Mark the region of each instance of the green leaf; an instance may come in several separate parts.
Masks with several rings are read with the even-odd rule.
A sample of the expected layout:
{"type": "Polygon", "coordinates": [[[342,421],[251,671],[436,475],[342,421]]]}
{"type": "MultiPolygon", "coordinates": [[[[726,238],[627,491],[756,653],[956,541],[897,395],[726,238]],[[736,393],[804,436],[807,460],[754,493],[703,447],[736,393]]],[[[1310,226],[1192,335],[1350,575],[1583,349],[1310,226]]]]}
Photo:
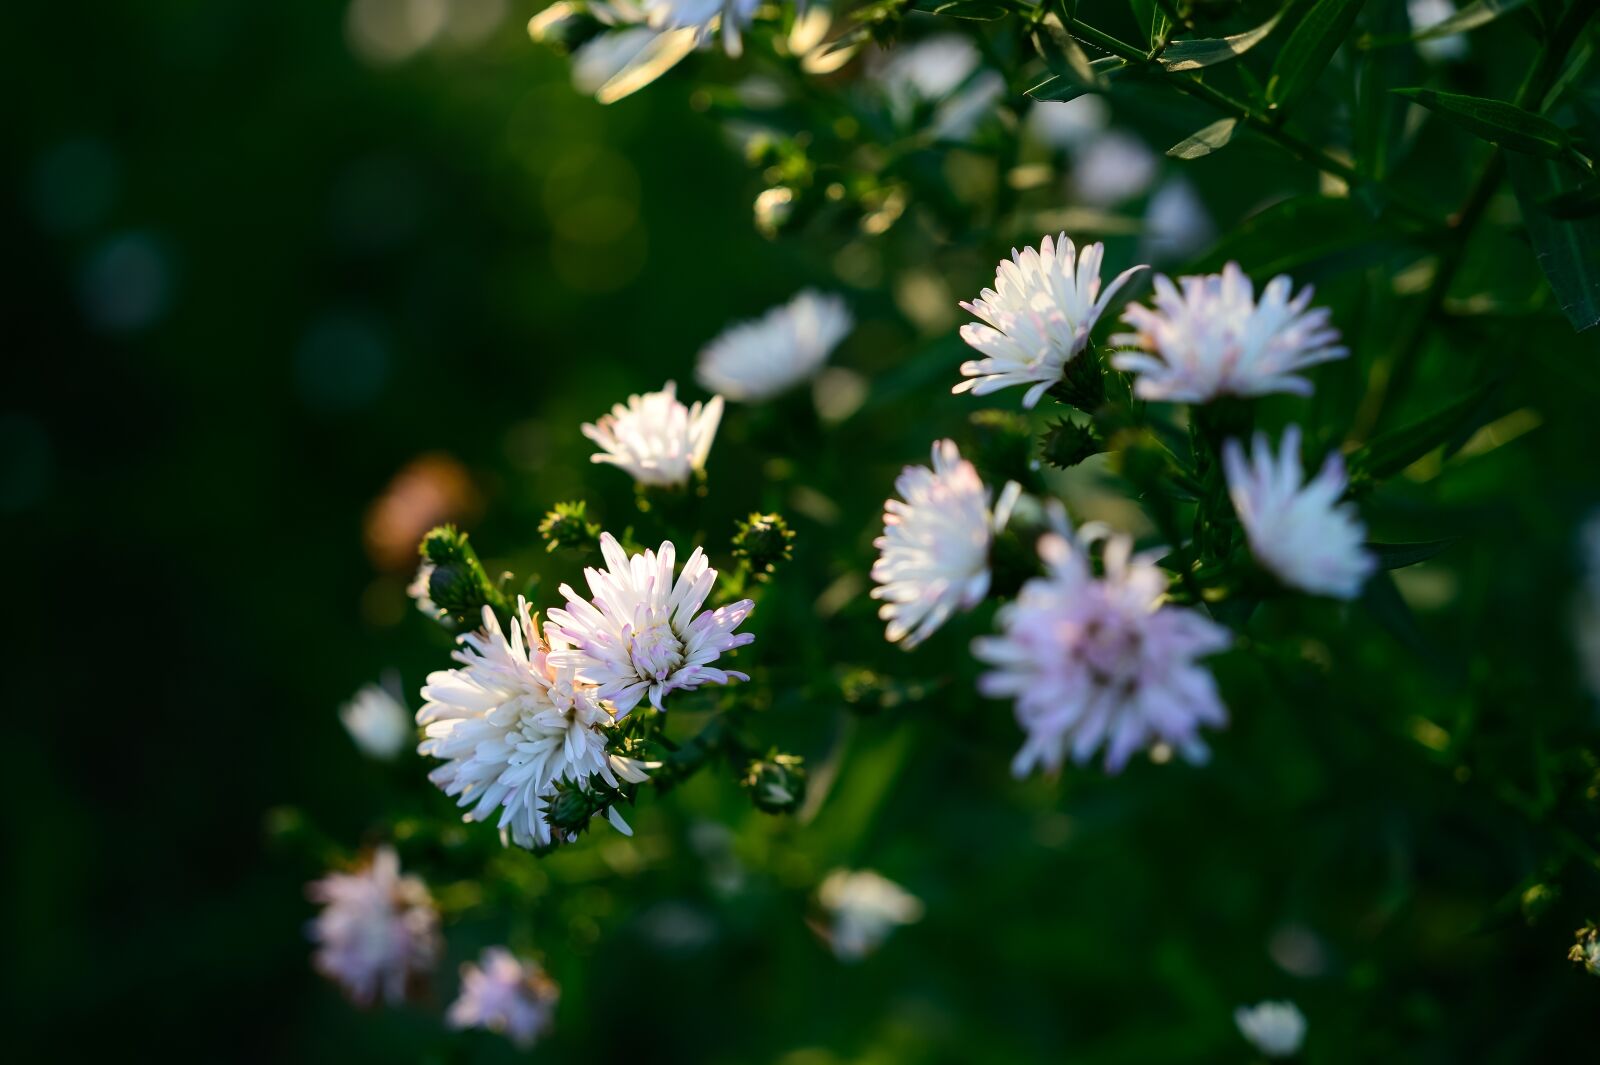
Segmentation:
{"type": "Polygon", "coordinates": [[[1282,16],[1282,11],[1267,22],[1250,30],[1224,37],[1171,42],[1158,60],[1170,73],[1202,68],[1236,58],[1265,39],[1277,25],[1282,16]]]}
{"type": "Polygon", "coordinates": [[[1080,45],[1066,30],[1061,21],[1053,12],[1043,18],[1032,34],[1035,47],[1056,76],[1071,80],[1088,89],[1101,89],[1105,87],[1080,45]]]}
{"type": "Polygon", "coordinates": [[[1507,157],[1509,173],[1539,265],[1569,321],[1580,333],[1600,323],[1600,216],[1564,219],[1541,207],[1541,201],[1551,198],[1559,186],[1557,174],[1560,169],[1555,162],[1513,153],[1507,157]]]}
{"type": "Polygon", "coordinates": [[[1159,39],[1170,23],[1167,15],[1154,0],[1129,0],[1135,21],[1146,43],[1153,44],[1159,39]]]}
{"type": "Polygon", "coordinates": [[[1413,33],[1410,39],[1420,41],[1466,32],[1475,29],[1525,5],[1529,0],[1477,0],[1438,23],[1413,33]]]}
{"type": "Polygon", "coordinates": [[[1402,543],[1386,543],[1369,542],[1364,545],[1367,550],[1374,555],[1383,570],[1392,570],[1407,567],[1430,559],[1438,555],[1453,543],[1453,538],[1435,541],[1402,543]]]}
{"type": "Polygon", "coordinates": [[[1401,595],[1392,574],[1379,571],[1367,582],[1360,601],[1376,622],[1402,644],[1414,651],[1431,657],[1432,652],[1409,605],[1401,595]]]}
{"type": "MultiPolygon", "coordinates": [[[[1389,174],[1409,145],[1410,135],[1405,119],[1410,109],[1408,103],[1390,94],[1388,90],[1391,86],[1415,83],[1420,60],[1414,49],[1374,49],[1363,52],[1358,61],[1356,106],[1353,115],[1356,164],[1362,175],[1379,183],[1389,174]]],[[[1406,31],[1409,25],[1404,5],[1386,4],[1368,13],[1368,25],[1376,31],[1406,31]]],[[[1365,185],[1358,195],[1365,194],[1371,187],[1365,185]]],[[[1403,40],[1407,32],[1397,32],[1403,40]]]]}
{"type": "Polygon", "coordinates": [[[1552,121],[1508,102],[1420,88],[1391,89],[1395,94],[1408,98],[1486,140],[1508,149],[1546,157],[1558,157],[1565,149],[1569,140],[1566,132],[1552,121]]]}
{"type": "Polygon", "coordinates": [[[1295,269],[1311,262],[1359,249],[1363,255],[1384,256],[1396,233],[1378,227],[1362,207],[1346,197],[1303,196],[1276,203],[1232,228],[1216,246],[1192,266],[1197,273],[1219,270],[1227,261],[1237,260],[1248,273],[1263,277],[1295,269]],[[1284,240],[1285,233],[1293,233],[1293,241],[1284,240]]]}
{"type": "Polygon", "coordinates": [[[1364,0],[1316,0],[1315,4],[1296,26],[1276,58],[1267,87],[1267,100],[1272,107],[1288,107],[1313,86],[1349,32],[1364,0]]]}
{"type": "Polygon", "coordinates": [[[1350,455],[1347,461],[1351,484],[1388,478],[1400,472],[1419,459],[1454,440],[1462,440],[1491,419],[1496,405],[1493,401],[1502,388],[1499,380],[1490,380],[1471,392],[1418,421],[1375,437],[1350,455]]]}
{"type": "Polygon", "coordinates": [[[1600,178],[1591,178],[1577,186],[1539,201],[1538,208],[1553,217],[1563,219],[1584,218],[1600,212],[1600,178]]]}
{"type": "Polygon", "coordinates": [[[932,14],[965,20],[985,22],[1004,19],[1011,11],[1005,5],[987,0],[954,0],[933,9],[932,14]]]}
{"type": "Polygon", "coordinates": [[[1238,121],[1235,117],[1228,117],[1211,124],[1191,135],[1165,152],[1167,156],[1184,160],[1201,158],[1225,146],[1231,139],[1238,121]]]}
{"type": "Polygon", "coordinates": [[[1032,99],[1043,102],[1065,102],[1094,91],[1099,91],[1106,87],[1110,81],[1126,73],[1130,67],[1125,61],[1116,57],[1103,57],[1089,63],[1095,78],[1094,86],[1086,85],[1072,77],[1053,74],[1025,93],[1032,99]]]}

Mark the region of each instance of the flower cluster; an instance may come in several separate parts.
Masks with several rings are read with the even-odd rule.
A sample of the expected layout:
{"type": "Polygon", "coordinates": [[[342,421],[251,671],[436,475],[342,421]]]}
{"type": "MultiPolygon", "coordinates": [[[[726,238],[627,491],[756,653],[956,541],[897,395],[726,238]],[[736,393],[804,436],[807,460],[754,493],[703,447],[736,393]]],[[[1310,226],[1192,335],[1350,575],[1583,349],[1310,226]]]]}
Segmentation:
{"type": "Polygon", "coordinates": [[[316,948],[312,963],[320,973],[339,984],[356,1004],[371,1005],[380,999],[391,1004],[403,1001],[414,984],[426,976],[440,953],[437,912],[425,884],[418,877],[401,874],[398,857],[391,847],[380,847],[362,867],[350,872],[334,872],[308,886],[308,896],[324,907],[309,929],[316,948]]]}

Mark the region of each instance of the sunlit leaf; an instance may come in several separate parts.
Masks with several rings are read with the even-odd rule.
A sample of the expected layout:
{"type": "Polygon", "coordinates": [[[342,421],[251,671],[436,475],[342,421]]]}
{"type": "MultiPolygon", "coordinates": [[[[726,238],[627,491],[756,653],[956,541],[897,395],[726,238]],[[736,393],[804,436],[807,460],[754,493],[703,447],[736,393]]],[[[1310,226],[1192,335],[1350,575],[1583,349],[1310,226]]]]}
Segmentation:
{"type": "Polygon", "coordinates": [[[1002,4],[984,0],[954,0],[933,9],[932,14],[965,20],[986,22],[1004,19],[1009,13],[1009,9],[1002,4]]]}
{"type": "Polygon", "coordinates": [[[621,71],[604,84],[596,93],[596,99],[603,104],[613,103],[645,87],[663,75],[695,49],[699,30],[687,28],[661,33],[648,45],[621,71]]]}
{"type": "Polygon", "coordinates": [[[1484,139],[1508,149],[1548,157],[1560,155],[1568,143],[1568,136],[1562,128],[1550,120],[1508,102],[1420,88],[1403,88],[1390,91],[1411,100],[1484,139]]]}
{"type": "Polygon", "coordinates": [[[1094,74],[1095,83],[1092,87],[1072,77],[1061,76],[1053,74],[1032,88],[1026,90],[1026,95],[1037,101],[1066,102],[1104,87],[1108,82],[1127,72],[1128,64],[1122,59],[1115,57],[1102,57],[1091,62],[1090,67],[1094,74]]]}
{"type": "Polygon", "coordinates": [[[1412,34],[1411,39],[1421,41],[1470,31],[1486,24],[1505,14],[1525,6],[1528,0],[1476,0],[1440,22],[1412,34]]]}
{"type": "Polygon", "coordinates": [[[1498,380],[1490,380],[1469,393],[1413,423],[1377,436],[1349,455],[1347,463],[1352,483],[1383,479],[1393,476],[1436,449],[1454,441],[1464,442],[1474,431],[1494,417],[1495,401],[1503,386],[1498,380]]]}
{"type": "Polygon", "coordinates": [[[1165,153],[1170,157],[1187,160],[1201,158],[1225,146],[1231,140],[1238,120],[1230,117],[1222,119],[1203,128],[1172,147],[1165,153]]]}
{"type": "Polygon", "coordinates": [[[1099,77],[1081,46],[1067,31],[1057,16],[1052,13],[1045,16],[1034,30],[1032,36],[1037,49],[1055,75],[1072,80],[1089,89],[1101,89],[1106,84],[1099,77]]]}
{"type": "Polygon", "coordinates": [[[1145,43],[1155,43],[1170,23],[1168,15],[1155,0],[1129,0],[1133,15],[1145,43]]]}
{"type": "Polygon", "coordinates": [[[1294,103],[1313,86],[1349,32],[1364,0],[1317,0],[1314,5],[1295,27],[1276,58],[1266,91],[1268,102],[1275,107],[1285,107],[1294,103]]]}
{"type": "Polygon", "coordinates": [[[1556,162],[1513,153],[1507,159],[1510,176],[1539,265],[1572,326],[1581,332],[1600,323],[1600,215],[1590,214],[1586,217],[1562,218],[1540,204],[1554,197],[1559,187],[1556,162]]]}
{"type": "Polygon", "coordinates": [[[1169,71],[1178,72],[1210,66],[1236,58],[1265,39],[1277,25],[1282,16],[1281,12],[1267,22],[1250,30],[1226,37],[1171,42],[1161,55],[1160,62],[1169,71]]]}

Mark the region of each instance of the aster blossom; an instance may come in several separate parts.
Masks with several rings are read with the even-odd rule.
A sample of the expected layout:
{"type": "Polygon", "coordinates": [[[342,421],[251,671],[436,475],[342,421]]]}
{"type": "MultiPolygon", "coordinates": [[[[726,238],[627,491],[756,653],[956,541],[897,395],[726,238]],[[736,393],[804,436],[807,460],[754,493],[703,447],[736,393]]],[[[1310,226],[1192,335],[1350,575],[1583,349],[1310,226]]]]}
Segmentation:
{"type": "Polygon", "coordinates": [[[998,612],[1001,634],[973,641],[974,655],[995,668],[979,678],[979,692],[989,697],[1014,699],[1016,717],[1027,736],[1013,763],[1013,772],[1020,777],[1039,766],[1056,772],[1070,754],[1076,764],[1086,763],[1103,745],[1107,771],[1119,772],[1134,752],[1162,741],[1195,762],[1207,753],[1198,727],[1223,725],[1227,717],[1210,672],[1195,660],[1228,647],[1228,631],[1194,610],[1163,604],[1169,578],[1154,562],[1160,552],[1133,553],[1131,538],[1091,524],[1071,535],[1061,528],[1040,538],[1038,551],[1048,573],[1025,583],[1016,599],[998,612]],[[1103,576],[1096,577],[1090,565],[1089,548],[1104,541],[1103,576]]]}
{"type": "Polygon", "coordinates": [[[742,52],[742,31],[753,19],[761,0],[643,0],[642,8],[649,26],[659,31],[685,29],[694,29],[700,42],[708,41],[714,30],[720,29],[726,55],[737,58],[742,52]]]}
{"type": "Polygon", "coordinates": [[[1122,318],[1135,331],[1111,336],[1112,345],[1137,347],[1142,351],[1120,353],[1112,360],[1115,368],[1137,374],[1136,395],[1147,400],[1202,403],[1227,395],[1247,397],[1279,392],[1310,396],[1313,387],[1298,371],[1347,355],[1325,307],[1307,310],[1314,291],[1309,285],[1291,298],[1292,280],[1281,274],[1268,283],[1257,302],[1252,283],[1235,262],[1229,262],[1220,274],[1180,277],[1177,285],[1162,274],[1155,277],[1153,309],[1137,304],[1127,306],[1122,318]]]}
{"type": "Polygon", "coordinates": [[[662,391],[631,395],[626,404],[615,404],[610,413],[581,427],[583,434],[603,449],[590,457],[594,463],[609,463],[624,469],[641,485],[652,487],[674,487],[686,485],[692,476],[702,473],[723,412],[723,397],[715,395],[708,403],[686,406],[677,399],[675,382],[668,381],[662,391]]]}
{"type": "Polygon", "coordinates": [[[957,610],[971,609],[987,595],[990,583],[989,552],[995,532],[1003,528],[1022,489],[1013,481],[1003,488],[998,504],[991,509],[992,494],[969,461],[962,458],[955,443],[947,439],[933,443],[931,467],[907,466],[895,482],[900,498],[885,502],[884,534],[873,542],[880,553],[870,572],[877,585],[871,597],[884,600],[878,615],[887,622],[886,638],[913,648],[939,628],[957,610]]]}
{"type": "Polygon", "coordinates": [[[771,309],[759,319],[738,323],[727,329],[700,353],[696,374],[698,382],[708,390],[739,402],[757,402],[771,398],[814,376],[835,347],[851,329],[854,321],[842,298],[805,289],[786,304],[771,309]]]}
{"type": "Polygon", "coordinates": [[[599,538],[606,569],[585,568],[585,577],[592,598],[584,599],[567,584],[560,587],[567,607],[549,610],[549,632],[569,645],[552,653],[552,662],[573,670],[583,681],[597,685],[596,696],[609,702],[624,716],[648,695],[652,706],[659,711],[668,692],[749,679],[744,673],[713,666],[723,653],[753,642],[754,634],[736,632],[755,605],[748,599],[711,610],[701,609],[718,576],[697,546],[674,581],[676,547],[667,540],[656,550],[628,556],[609,531],[599,538]]]}
{"type": "MultiPolygon", "coordinates": [[[[498,815],[497,826],[517,845],[533,849],[556,842],[544,811],[559,781],[590,788],[596,779],[612,789],[646,780],[650,764],[612,752],[608,746],[614,718],[593,686],[579,682],[572,667],[555,661],[564,644],[542,638],[525,601],[519,597],[516,616],[508,638],[491,609],[484,607],[482,630],[463,635],[453,656],[461,667],[431,673],[421,693],[426,702],[416,716],[425,733],[418,753],[445,761],[429,778],[468,811],[466,820],[485,821],[498,815]]],[[[607,809],[607,818],[624,834],[630,830],[614,806],[607,809]]]]}
{"type": "Polygon", "coordinates": [[[504,1035],[521,1049],[528,1049],[551,1027],[559,990],[540,965],[530,960],[520,959],[504,947],[497,946],[484,949],[479,963],[464,963],[461,968],[461,991],[448,1010],[447,1021],[455,1029],[482,1028],[504,1035]]]}
{"type": "Polygon", "coordinates": [[[390,846],[379,847],[364,866],[350,873],[331,873],[308,886],[308,897],[324,907],[309,929],[317,947],[312,962],[318,971],[340,985],[358,1005],[371,1005],[380,998],[393,1005],[404,1000],[411,985],[430,971],[440,951],[438,915],[426,886],[419,877],[401,874],[398,857],[390,846]]]}
{"type": "Polygon", "coordinates": [[[899,885],[873,871],[837,869],[829,874],[819,888],[818,899],[829,918],[827,940],[839,960],[850,962],[860,961],[879,948],[895,928],[917,922],[923,915],[923,903],[899,885]]]}
{"type": "Polygon", "coordinates": [[[1304,1016],[1294,1003],[1287,1001],[1275,1002],[1263,1002],[1253,1007],[1241,1007],[1235,1011],[1235,1023],[1241,1033],[1249,1043],[1267,1058],[1288,1058],[1298,1053],[1302,1045],[1307,1027],[1304,1016]]]}
{"type": "Polygon", "coordinates": [[[397,757],[413,737],[411,715],[389,688],[398,685],[398,677],[389,677],[385,685],[369,684],[362,687],[340,710],[340,720],[364,756],[388,762],[397,757]]]}
{"type": "Polygon", "coordinates": [[[1029,385],[1022,406],[1032,408],[1052,385],[1063,378],[1067,363],[1081,354],[1095,325],[1114,295],[1142,265],[1124,271],[1102,290],[1100,272],[1104,248],[1099,242],[1078,250],[1064,232],[1056,239],[1046,236],[1038,248],[1013,249],[1011,259],[999,263],[994,289],[985,288],[976,300],[959,305],[983,321],[961,326],[960,337],[986,358],[964,362],[959,370],[966,378],[951,391],[985,395],[1013,385],[1029,385]]]}
{"type": "Polygon", "coordinates": [[[1317,477],[1305,483],[1300,455],[1301,432],[1297,425],[1286,429],[1276,456],[1263,433],[1255,434],[1252,454],[1247,457],[1237,440],[1223,443],[1223,463],[1232,503],[1245,529],[1253,556],[1283,583],[1310,593],[1345,599],[1355,598],[1376,567],[1376,559],[1363,546],[1365,532],[1352,503],[1338,503],[1348,485],[1343,461],[1337,453],[1329,455],[1317,477]]]}

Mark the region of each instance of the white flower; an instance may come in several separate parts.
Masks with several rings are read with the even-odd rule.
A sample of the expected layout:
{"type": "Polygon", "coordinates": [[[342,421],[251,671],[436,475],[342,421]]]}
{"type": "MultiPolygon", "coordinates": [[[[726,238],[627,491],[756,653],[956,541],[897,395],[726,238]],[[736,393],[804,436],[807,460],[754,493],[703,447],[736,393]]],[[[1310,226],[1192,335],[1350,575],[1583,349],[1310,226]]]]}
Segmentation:
{"type": "Polygon", "coordinates": [[[600,545],[608,569],[585,568],[585,576],[593,601],[584,600],[568,584],[560,587],[567,608],[549,610],[550,631],[572,646],[552,651],[551,661],[564,669],[575,669],[581,680],[598,685],[598,697],[612,702],[620,715],[626,715],[647,695],[657,711],[663,709],[663,698],[673,690],[692,690],[703,684],[725,684],[734,679],[748,681],[748,674],[712,666],[722,653],[753,642],[754,634],[734,632],[755,606],[749,599],[708,611],[700,610],[717,577],[700,548],[694,550],[674,582],[675,546],[664,541],[658,550],[627,556],[610,532],[601,534],[600,545]]]}
{"type": "Polygon", "coordinates": [[[308,896],[324,907],[309,929],[317,947],[312,963],[319,972],[340,984],[356,1003],[369,1006],[380,997],[390,1004],[403,1001],[410,983],[429,972],[440,950],[438,916],[424,882],[415,876],[401,876],[398,858],[391,846],[379,847],[367,865],[352,873],[332,873],[308,886],[308,896]]]}
{"type": "Polygon", "coordinates": [[[1156,260],[1182,260],[1199,252],[1214,238],[1215,230],[1204,204],[1192,184],[1180,175],[1164,181],[1149,199],[1144,218],[1144,229],[1140,245],[1141,255],[1156,260]]]}
{"type": "Polygon", "coordinates": [[[595,95],[609,82],[628,69],[659,37],[656,31],[644,25],[630,25],[597,35],[574,50],[571,56],[571,74],[574,87],[583,94],[595,95]]]}
{"type": "Polygon", "coordinates": [[[1014,482],[1007,483],[996,506],[991,510],[991,494],[970,462],[962,459],[955,443],[945,438],[932,446],[932,467],[906,466],[895,483],[901,498],[885,502],[884,534],[873,542],[880,553],[870,572],[877,585],[871,597],[884,600],[878,615],[887,622],[886,639],[913,648],[933,633],[958,609],[970,609],[986,596],[990,584],[989,551],[994,534],[1003,528],[1022,489],[1014,482]]]}
{"type": "Polygon", "coordinates": [[[387,686],[369,684],[362,687],[350,701],[340,709],[340,719],[361,752],[371,758],[386,761],[395,759],[413,736],[412,716],[387,686]]]}
{"type": "Polygon", "coordinates": [[[982,396],[1013,385],[1031,385],[1022,402],[1030,409],[1050,387],[1062,378],[1066,364],[1083,350],[1091,332],[1113,295],[1141,266],[1122,272],[1102,293],[1100,275],[1104,246],[1098,243],[1084,247],[1080,255],[1064,233],[1054,240],[1046,235],[1037,251],[1032,246],[999,263],[994,289],[983,289],[979,300],[959,304],[986,324],[968,323],[960,329],[961,339],[987,357],[963,363],[960,372],[968,378],[951,390],[982,396]]]}
{"type": "Polygon", "coordinates": [[[705,389],[739,402],[760,402],[814,376],[837,344],[848,334],[854,322],[842,298],[805,289],[786,304],[773,308],[759,319],[738,323],[727,329],[699,354],[696,378],[705,389]]]}
{"type": "MultiPolygon", "coordinates": [[[[1413,33],[1417,33],[1435,26],[1456,14],[1456,9],[1451,0],[1408,0],[1407,11],[1413,33]]],[[[1429,62],[1455,61],[1465,58],[1468,48],[1467,35],[1459,33],[1427,38],[1416,42],[1418,51],[1429,62]]]]}
{"type": "Polygon", "coordinates": [[[434,563],[425,559],[419,565],[413,580],[406,588],[407,595],[413,599],[418,610],[431,619],[437,621],[448,617],[448,612],[437,606],[430,596],[430,580],[436,568],[434,563]]]}
{"type": "Polygon", "coordinates": [[[910,122],[921,104],[934,105],[928,131],[935,140],[958,141],[967,138],[985,118],[993,114],[1005,92],[1004,78],[996,71],[980,68],[981,56],[975,44],[961,35],[944,34],[893,49],[877,76],[896,120],[903,124],[910,122]]]}
{"type": "Polygon", "coordinates": [[[1227,717],[1211,674],[1195,659],[1224,649],[1230,642],[1227,631],[1196,611],[1162,604],[1169,579],[1153,562],[1160,552],[1133,554],[1131,538],[1088,525],[1071,538],[1059,531],[1045,534],[1038,547],[1048,575],[1029,580],[997,617],[1002,634],[973,641],[975,656],[996,668],[980,677],[979,690],[988,697],[1014,697],[1016,717],[1028,736],[1012,764],[1018,777],[1041,765],[1053,773],[1069,754],[1082,765],[1104,744],[1106,770],[1118,773],[1134,752],[1159,741],[1171,745],[1192,762],[1205,758],[1205,748],[1197,733],[1200,725],[1221,726],[1227,717]],[[1105,540],[1103,578],[1091,571],[1088,549],[1097,540],[1105,540]]]}
{"type": "Polygon", "coordinates": [[[697,402],[688,408],[677,399],[675,383],[669,380],[662,391],[630,396],[626,405],[615,404],[610,413],[582,426],[583,434],[604,449],[590,458],[592,462],[613,464],[627,471],[639,484],[655,487],[685,486],[692,476],[702,472],[718,427],[723,408],[722,396],[715,396],[705,405],[697,402]]]}
{"type": "Polygon", "coordinates": [[[1270,1058],[1286,1058],[1298,1053],[1306,1033],[1306,1021],[1299,1009],[1290,1001],[1277,1002],[1263,1002],[1251,1008],[1241,1007],[1235,1011],[1235,1022],[1242,1035],[1261,1053],[1270,1058]]]}
{"type": "Polygon", "coordinates": [[[742,51],[742,29],[751,22],[762,0],[643,0],[643,8],[649,25],[657,30],[696,29],[702,41],[708,41],[714,29],[720,26],[725,51],[729,56],[738,57],[742,51]]]}
{"type": "Polygon", "coordinates": [[[1153,182],[1160,168],[1160,159],[1142,139],[1116,129],[1109,129],[1091,138],[1074,151],[1071,173],[1071,189],[1079,201],[1098,208],[1108,208],[1141,195],[1153,182]]]}
{"type": "Polygon", "coordinates": [[[1577,941],[1570,950],[1568,956],[1570,960],[1583,966],[1588,973],[1595,976],[1600,976],[1600,932],[1591,923],[1577,932],[1577,941]]]}
{"type": "Polygon", "coordinates": [[[871,870],[851,871],[837,868],[829,874],[819,888],[819,901],[831,920],[828,935],[829,944],[839,959],[849,962],[859,961],[876,950],[896,927],[916,923],[924,913],[921,901],[897,884],[871,870]]]}
{"type": "Polygon", "coordinates": [[[461,989],[458,997],[448,1010],[447,1021],[455,1029],[482,1028],[504,1035],[521,1049],[529,1049],[551,1025],[560,990],[536,962],[519,959],[504,947],[495,946],[484,950],[479,964],[467,963],[461,966],[461,989]]]}
{"type": "Polygon", "coordinates": [[[1274,455],[1265,435],[1257,432],[1249,460],[1237,440],[1227,440],[1223,447],[1223,464],[1233,505],[1244,527],[1255,559],[1287,585],[1312,593],[1346,599],[1356,598],[1377,562],[1363,546],[1365,531],[1352,504],[1339,504],[1347,483],[1343,462],[1337,452],[1328,456],[1317,478],[1305,483],[1300,454],[1300,427],[1291,425],[1284,433],[1278,455],[1274,455]]]}
{"type": "Polygon", "coordinates": [[[1135,303],[1127,307],[1122,318],[1137,331],[1110,337],[1111,344],[1141,347],[1143,352],[1121,353],[1112,362],[1117,369],[1137,373],[1136,394],[1147,400],[1203,403],[1223,395],[1256,396],[1276,392],[1311,395],[1313,385],[1295,372],[1349,354],[1346,348],[1336,345],[1340,335],[1330,327],[1327,308],[1306,309],[1314,291],[1308,286],[1291,300],[1292,281],[1284,274],[1271,280],[1256,303],[1252,283],[1232,261],[1219,275],[1180,277],[1181,292],[1165,275],[1155,277],[1154,310],[1135,303]]]}
{"type": "MultiPolygon", "coordinates": [[[[472,806],[465,819],[485,822],[498,812],[498,825],[517,845],[534,849],[552,843],[552,831],[543,813],[558,780],[586,787],[596,777],[612,788],[645,780],[648,764],[609,752],[606,739],[614,718],[593,687],[576,679],[573,667],[556,662],[563,645],[554,638],[555,652],[541,638],[525,601],[519,598],[516,622],[507,640],[492,610],[485,606],[483,630],[460,636],[461,647],[452,656],[462,667],[431,673],[421,693],[426,703],[416,716],[425,736],[418,753],[446,761],[429,778],[462,806],[472,806]]],[[[607,817],[624,834],[630,830],[613,806],[607,817]]]]}

